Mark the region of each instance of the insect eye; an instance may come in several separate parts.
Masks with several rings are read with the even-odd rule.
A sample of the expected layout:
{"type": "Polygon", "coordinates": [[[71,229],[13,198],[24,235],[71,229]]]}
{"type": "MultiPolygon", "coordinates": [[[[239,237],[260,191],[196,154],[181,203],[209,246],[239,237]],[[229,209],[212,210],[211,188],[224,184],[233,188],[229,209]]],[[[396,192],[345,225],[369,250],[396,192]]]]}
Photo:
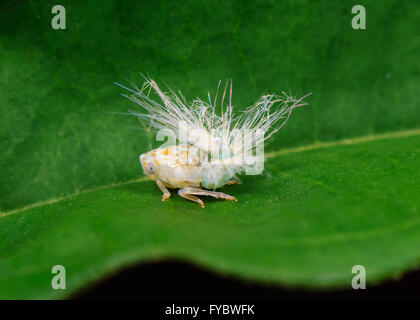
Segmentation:
{"type": "Polygon", "coordinates": [[[154,169],[152,164],[149,162],[150,163],[146,163],[145,168],[147,172],[151,174],[154,173],[154,169]]]}

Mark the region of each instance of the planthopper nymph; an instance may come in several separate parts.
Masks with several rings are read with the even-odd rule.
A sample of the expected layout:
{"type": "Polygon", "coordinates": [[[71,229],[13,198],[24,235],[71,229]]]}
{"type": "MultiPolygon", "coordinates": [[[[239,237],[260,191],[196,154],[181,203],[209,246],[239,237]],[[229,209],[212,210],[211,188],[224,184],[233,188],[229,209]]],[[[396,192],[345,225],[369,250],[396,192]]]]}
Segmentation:
{"type": "Polygon", "coordinates": [[[270,94],[264,95],[253,105],[235,113],[232,104],[232,81],[228,87],[228,81],[218,102],[218,95],[220,80],[214,100],[208,95],[208,101],[197,99],[189,103],[179,91],[178,95],[168,87],[167,93],[160,89],[155,80],[147,79],[140,90],[131,90],[117,83],[116,84],[130,91],[131,95],[124,95],[144,109],[147,113],[134,112],[130,113],[148,121],[151,127],[171,131],[178,142],[173,145],[161,147],[140,155],[140,162],[144,172],[150,179],[155,181],[157,185],[163,193],[162,202],[171,196],[169,189],[179,189],[178,193],[181,197],[195,202],[204,208],[204,202],[198,196],[206,196],[233,201],[238,201],[235,197],[215,190],[226,185],[239,183],[238,175],[244,172],[255,174],[261,173],[258,169],[260,161],[264,161],[264,157],[259,154],[265,141],[275,133],[285,124],[296,107],[307,105],[303,101],[309,94],[299,99],[290,96],[284,93],[280,95],[270,94]],[[152,89],[160,101],[153,100],[149,94],[152,89]]]}

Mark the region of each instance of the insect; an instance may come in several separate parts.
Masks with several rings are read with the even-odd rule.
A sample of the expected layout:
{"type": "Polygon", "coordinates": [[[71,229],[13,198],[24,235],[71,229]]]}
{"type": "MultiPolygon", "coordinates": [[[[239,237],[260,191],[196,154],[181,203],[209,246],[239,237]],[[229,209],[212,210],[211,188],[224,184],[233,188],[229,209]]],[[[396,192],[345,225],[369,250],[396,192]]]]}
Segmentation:
{"type": "Polygon", "coordinates": [[[158,148],[140,155],[140,162],[144,172],[150,179],[155,181],[157,185],[163,193],[162,202],[172,196],[168,189],[179,189],[178,193],[181,197],[195,202],[204,208],[206,204],[197,196],[207,196],[232,201],[238,201],[235,197],[215,190],[221,187],[232,184],[239,183],[238,175],[248,170],[256,169],[261,158],[249,156],[259,150],[263,143],[281,128],[287,121],[295,108],[307,104],[303,101],[309,94],[299,99],[290,96],[283,92],[282,95],[269,94],[263,96],[253,105],[242,111],[235,112],[232,103],[232,80],[229,87],[227,82],[221,98],[219,113],[217,111],[220,80],[214,100],[209,95],[206,102],[197,98],[188,103],[180,91],[178,95],[168,87],[168,92],[162,91],[154,80],[146,78],[142,88],[135,91],[116,83],[114,83],[130,91],[130,95],[123,95],[143,108],[147,113],[129,112],[134,115],[147,120],[151,126],[157,129],[170,129],[180,144],[158,148]],[[159,98],[160,102],[151,99],[149,94],[152,89],[159,98]]]}

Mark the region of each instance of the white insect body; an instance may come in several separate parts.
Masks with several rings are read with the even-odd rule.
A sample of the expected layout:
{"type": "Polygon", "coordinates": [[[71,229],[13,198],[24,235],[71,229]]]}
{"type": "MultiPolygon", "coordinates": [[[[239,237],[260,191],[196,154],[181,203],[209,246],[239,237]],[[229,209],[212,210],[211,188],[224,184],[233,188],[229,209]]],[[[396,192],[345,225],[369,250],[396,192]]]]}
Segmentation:
{"type": "MultiPolygon", "coordinates": [[[[193,195],[206,195],[229,200],[236,200],[236,198],[220,192],[210,191],[201,188],[212,188],[213,181],[221,181],[219,175],[223,175],[222,179],[226,179],[230,176],[224,168],[215,170],[214,166],[207,161],[207,154],[196,146],[187,144],[180,145],[175,145],[165,148],[159,148],[151,151],[140,156],[140,161],[144,171],[150,178],[155,181],[164,194],[161,201],[163,201],[171,196],[167,188],[180,188],[178,192],[180,196],[198,203],[204,208],[204,202],[193,195]]],[[[230,182],[226,181],[223,185],[230,182]]]]}
{"type": "Polygon", "coordinates": [[[216,114],[217,92],[213,104],[208,94],[209,103],[198,99],[189,104],[181,94],[177,95],[169,88],[169,93],[163,92],[153,80],[146,80],[141,90],[135,91],[116,84],[132,92],[131,96],[124,95],[144,108],[149,113],[130,112],[135,115],[147,119],[154,128],[161,129],[170,129],[176,136],[180,144],[156,149],[141,155],[140,160],[143,170],[148,177],[156,182],[163,193],[162,202],[171,196],[167,188],[179,188],[178,194],[186,199],[199,203],[204,209],[204,202],[196,195],[202,195],[229,200],[238,201],[235,197],[214,190],[225,185],[239,183],[237,175],[245,170],[255,167],[257,161],[245,161],[251,155],[270,137],[284,125],[295,107],[306,105],[302,101],[307,95],[300,99],[296,99],[285,94],[279,96],[272,94],[263,96],[252,106],[237,114],[233,114],[232,99],[232,83],[229,92],[229,101],[224,110],[224,103],[226,95],[226,85],[221,101],[221,115],[216,114]],[[163,102],[159,103],[149,98],[144,92],[152,88],[163,102]]]}

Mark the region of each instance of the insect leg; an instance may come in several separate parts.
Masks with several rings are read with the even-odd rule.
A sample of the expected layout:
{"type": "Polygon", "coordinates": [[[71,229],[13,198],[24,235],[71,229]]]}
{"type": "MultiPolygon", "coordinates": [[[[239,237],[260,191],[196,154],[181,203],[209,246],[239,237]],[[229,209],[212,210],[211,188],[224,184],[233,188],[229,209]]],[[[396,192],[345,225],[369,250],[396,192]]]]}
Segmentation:
{"type": "Polygon", "coordinates": [[[190,187],[185,187],[182,189],[184,194],[195,195],[211,196],[218,199],[223,199],[231,201],[236,201],[238,200],[234,197],[229,195],[221,192],[212,191],[198,188],[190,187]]]}
{"type": "Polygon", "coordinates": [[[231,179],[233,180],[229,180],[226,184],[228,185],[241,184],[241,181],[237,179],[231,179]]]}
{"type": "Polygon", "coordinates": [[[164,193],[161,200],[164,201],[170,197],[171,195],[171,194],[165,186],[161,181],[157,180],[156,183],[162,192],[164,193]]]}
{"type": "Polygon", "coordinates": [[[178,194],[182,197],[189,200],[193,201],[197,203],[203,208],[205,208],[204,202],[200,199],[199,198],[192,195],[191,195],[187,189],[191,188],[189,187],[185,187],[182,189],[178,190],[178,194]]]}

